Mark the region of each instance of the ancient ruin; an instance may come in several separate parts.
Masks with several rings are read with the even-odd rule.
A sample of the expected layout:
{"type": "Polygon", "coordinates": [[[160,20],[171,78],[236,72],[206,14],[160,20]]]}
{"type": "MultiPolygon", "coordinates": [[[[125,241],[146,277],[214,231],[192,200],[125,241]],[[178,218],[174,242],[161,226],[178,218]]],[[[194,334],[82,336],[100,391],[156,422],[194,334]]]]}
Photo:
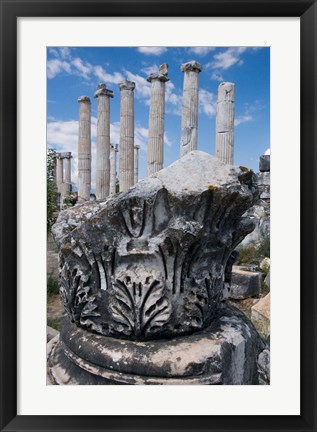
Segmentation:
{"type": "Polygon", "coordinates": [[[134,183],[135,185],[138,181],[139,177],[138,166],[139,168],[139,151],[140,147],[139,145],[135,145],[134,148],[134,183]]]}
{"type": "Polygon", "coordinates": [[[120,101],[120,162],[120,171],[119,175],[120,191],[127,191],[134,183],[134,95],[135,83],[127,80],[126,80],[119,84],[121,96],[120,101]]]}
{"type": "Polygon", "coordinates": [[[116,169],[117,165],[117,161],[118,145],[114,145],[112,144],[110,148],[110,195],[114,195],[116,192],[116,187],[117,175],[116,177],[117,172],[116,169]]]}
{"type": "Polygon", "coordinates": [[[113,91],[106,89],[106,84],[98,84],[94,97],[98,99],[98,111],[96,157],[96,196],[97,200],[106,198],[109,194],[110,188],[110,98],[113,98],[113,91]]]}
{"type": "MultiPolygon", "coordinates": [[[[139,147],[134,140],[134,97],[135,83],[127,80],[120,83],[120,145],[110,144],[110,99],[114,93],[100,83],[94,96],[98,99],[96,186],[96,200],[91,200],[91,102],[88,96],[79,97],[78,172],[78,204],[60,212],[51,232],[59,249],[59,284],[60,296],[66,313],[61,322],[60,334],[53,334],[48,346],[48,372],[50,383],[59,385],[164,384],[242,385],[269,384],[269,348],[245,314],[236,307],[235,301],[258,295],[261,289],[262,275],[261,269],[234,265],[239,255],[236,249],[258,229],[258,222],[254,215],[258,206],[269,205],[270,156],[264,155],[260,157],[260,172],[256,174],[247,168],[233,165],[235,87],[233,83],[223,83],[219,85],[217,108],[215,157],[197,150],[199,75],[203,68],[197,61],[191,61],[180,66],[184,76],[180,151],[181,158],[163,170],[164,143],[165,83],[169,80],[167,63],[160,66],[158,73],[152,73],[147,79],[151,84],[147,165],[147,178],[139,180],[139,147]],[[119,193],[117,193],[117,152],[119,156],[119,193]]],[[[70,192],[70,153],[59,153],[56,159],[56,181],[59,193],[64,195],[70,192]]],[[[252,307],[252,320],[260,322],[261,336],[269,335],[269,297],[265,297],[252,307]]]]}
{"type": "Polygon", "coordinates": [[[78,202],[88,201],[90,199],[91,185],[91,102],[89,97],[85,96],[78,97],[79,109],[79,121],[78,144],[78,202]]]}
{"type": "Polygon", "coordinates": [[[148,145],[147,166],[147,175],[150,175],[162,169],[163,168],[164,152],[164,126],[165,104],[165,83],[169,80],[168,75],[168,64],[164,64],[159,67],[159,72],[150,74],[146,81],[151,82],[151,96],[150,100],[149,123],[148,145]]]}
{"type": "Polygon", "coordinates": [[[61,153],[56,153],[54,160],[54,177],[56,186],[57,194],[57,205],[59,209],[63,208],[64,199],[70,194],[72,190],[71,177],[71,160],[72,156],[71,152],[65,152],[61,153]]]}
{"type": "Polygon", "coordinates": [[[181,135],[180,155],[181,157],[193,150],[197,149],[198,119],[199,81],[199,74],[202,70],[202,66],[196,61],[192,61],[182,65],[181,70],[184,74],[183,94],[182,103],[181,135]]]}
{"type": "Polygon", "coordinates": [[[219,85],[218,92],[216,122],[216,144],[215,155],[226,164],[234,164],[234,121],[235,99],[235,87],[234,83],[224,82],[219,85]]]}
{"type": "Polygon", "coordinates": [[[80,368],[71,378],[79,384],[87,383],[81,373],[81,369],[103,379],[126,384],[156,383],[173,384],[199,383],[204,384],[258,384],[257,358],[265,346],[243,314],[223,303],[224,275],[227,261],[235,247],[253,228],[253,222],[243,215],[258,197],[253,171],[227,165],[205,153],[194,151],[165,169],[142,181],[128,191],[105,201],[86,203],[61,213],[53,229],[54,238],[60,249],[60,283],[61,297],[68,316],[61,325],[60,343],[55,346],[50,363],[50,372],[56,383],[65,384],[66,362],[72,362],[80,368]]]}

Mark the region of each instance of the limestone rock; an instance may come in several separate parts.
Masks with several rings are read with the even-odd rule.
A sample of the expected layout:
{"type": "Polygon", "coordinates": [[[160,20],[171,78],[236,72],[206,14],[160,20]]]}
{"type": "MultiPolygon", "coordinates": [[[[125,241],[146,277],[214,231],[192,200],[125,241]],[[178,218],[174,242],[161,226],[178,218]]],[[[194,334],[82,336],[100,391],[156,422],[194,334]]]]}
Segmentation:
{"type": "Polygon", "coordinates": [[[270,155],[261,155],[260,157],[259,166],[259,170],[262,172],[269,172],[270,170],[270,155]]]}
{"type": "Polygon", "coordinates": [[[263,298],[258,301],[251,309],[251,320],[255,326],[260,335],[266,340],[268,340],[270,336],[270,293],[263,298]]]}
{"type": "Polygon", "coordinates": [[[60,249],[60,289],[62,301],[71,320],[84,328],[106,336],[142,340],[169,337],[200,331],[210,325],[217,315],[224,287],[224,275],[227,261],[232,252],[254,225],[250,218],[243,216],[258,198],[254,173],[248,169],[226,165],[216,158],[194,150],[170,166],[143,180],[133,187],[104,201],[88,202],[62,212],[53,228],[53,235],[60,249]]]}
{"type": "Polygon", "coordinates": [[[264,280],[265,285],[270,289],[270,270],[264,280]]]}
{"type": "Polygon", "coordinates": [[[59,334],[59,332],[53,328],[49,326],[47,326],[47,342],[48,342],[53,339],[53,338],[59,334]]]}
{"type": "Polygon", "coordinates": [[[237,266],[236,265],[233,269],[232,273],[229,297],[233,299],[243,299],[257,295],[259,295],[260,289],[261,277],[262,277],[261,273],[248,271],[242,269],[237,266]]]}
{"type": "Polygon", "coordinates": [[[268,349],[264,349],[260,354],[258,358],[258,366],[259,380],[259,384],[264,385],[266,385],[270,383],[270,352],[268,349]]]}

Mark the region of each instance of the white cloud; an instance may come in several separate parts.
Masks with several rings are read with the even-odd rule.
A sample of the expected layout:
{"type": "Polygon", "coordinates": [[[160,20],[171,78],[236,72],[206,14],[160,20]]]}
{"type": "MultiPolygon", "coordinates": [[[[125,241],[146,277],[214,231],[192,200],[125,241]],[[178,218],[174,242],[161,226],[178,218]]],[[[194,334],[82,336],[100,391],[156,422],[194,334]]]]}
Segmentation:
{"type": "Polygon", "coordinates": [[[232,47],[214,55],[213,60],[213,61],[207,64],[206,67],[210,67],[214,69],[226,70],[236,64],[243,64],[243,59],[242,61],[241,56],[248,48],[246,47],[232,47]]]}
{"type": "Polygon", "coordinates": [[[62,61],[58,59],[52,59],[54,60],[49,60],[47,63],[47,76],[49,79],[53,78],[57,75],[62,72],[71,73],[71,67],[69,63],[65,61],[62,61]]]}
{"type": "Polygon", "coordinates": [[[189,50],[189,52],[200,56],[204,56],[215,49],[215,47],[208,47],[200,46],[202,47],[197,46],[199,47],[191,47],[189,50]]]}
{"type": "Polygon", "coordinates": [[[223,76],[218,72],[215,71],[215,73],[214,71],[211,77],[211,79],[221,82],[225,81],[224,80],[223,76]]]}
{"type": "Polygon", "coordinates": [[[139,47],[138,50],[141,53],[147,55],[153,55],[158,56],[166,52],[167,50],[167,48],[165,47],[139,47]]]}
{"type": "Polygon", "coordinates": [[[66,47],[60,48],[50,48],[48,52],[58,58],[47,61],[47,75],[50,80],[60,73],[65,72],[71,75],[76,75],[81,77],[88,81],[92,76],[96,76],[100,81],[117,84],[124,79],[123,75],[119,72],[109,73],[100,65],[93,65],[85,61],[79,57],[73,57],[70,49],[66,47]]]}
{"type": "Polygon", "coordinates": [[[77,57],[71,61],[71,63],[75,68],[76,72],[81,76],[86,79],[90,79],[90,75],[92,71],[92,67],[89,63],[85,63],[83,60],[78,57],[77,57]]]}
{"type": "Polygon", "coordinates": [[[234,124],[236,126],[237,126],[243,123],[249,122],[253,120],[253,117],[250,115],[245,115],[241,116],[240,116],[236,118],[235,117],[234,124]]]}
{"type": "Polygon", "coordinates": [[[159,66],[155,64],[149,66],[145,66],[145,67],[141,69],[141,72],[145,74],[147,76],[151,74],[152,73],[157,73],[159,69],[159,66]]]}
{"type": "Polygon", "coordinates": [[[119,72],[115,72],[112,74],[107,73],[103,68],[102,66],[98,65],[93,68],[93,72],[94,74],[100,81],[108,83],[119,84],[122,80],[123,82],[124,78],[123,75],[119,72]]]}
{"type": "Polygon", "coordinates": [[[199,92],[199,111],[205,114],[209,117],[213,117],[215,115],[216,111],[216,98],[214,94],[204,89],[200,89],[199,92]]]}
{"type": "Polygon", "coordinates": [[[60,55],[64,58],[66,58],[70,56],[70,49],[67,47],[63,47],[59,48],[60,55]]]}

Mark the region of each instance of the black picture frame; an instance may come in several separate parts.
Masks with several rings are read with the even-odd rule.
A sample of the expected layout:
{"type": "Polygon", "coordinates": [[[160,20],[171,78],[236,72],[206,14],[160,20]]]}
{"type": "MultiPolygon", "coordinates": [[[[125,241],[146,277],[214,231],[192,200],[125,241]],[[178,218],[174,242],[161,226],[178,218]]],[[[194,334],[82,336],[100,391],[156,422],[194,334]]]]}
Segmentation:
{"type": "MultiPolygon", "coordinates": [[[[316,299],[316,215],[317,101],[317,2],[309,0],[180,0],[125,1],[117,0],[67,0],[60,2],[49,0],[36,1],[28,0],[0,0],[1,26],[1,71],[0,78],[1,110],[0,182],[1,218],[0,222],[1,244],[1,299],[1,340],[0,425],[1,431],[173,431],[179,430],[206,431],[316,431],[317,384],[316,351],[317,346],[316,327],[317,306],[316,299]],[[182,17],[214,16],[219,17],[300,17],[301,53],[301,176],[301,234],[301,395],[301,414],[292,416],[121,416],[29,416],[17,415],[17,232],[17,84],[17,17],[57,17],[69,17],[122,16],[137,17],[155,16],[182,17]]],[[[280,288],[286,292],[287,287],[280,288]]]]}

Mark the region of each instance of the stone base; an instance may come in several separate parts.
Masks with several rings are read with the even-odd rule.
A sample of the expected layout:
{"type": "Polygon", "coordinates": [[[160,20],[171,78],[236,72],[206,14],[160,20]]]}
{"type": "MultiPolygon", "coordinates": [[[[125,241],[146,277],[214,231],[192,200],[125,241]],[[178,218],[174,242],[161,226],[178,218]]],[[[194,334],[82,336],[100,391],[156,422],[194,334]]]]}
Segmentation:
{"type": "Polygon", "coordinates": [[[241,299],[245,299],[254,296],[258,296],[260,291],[260,285],[262,276],[260,272],[245,271],[243,267],[233,266],[231,278],[231,282],[229,294],[229,298],[237,300],[241,299]]]}
{"type": "Polygon", "coordinates": [[[251,309],[251,318],[252,322],[261,336],[267,341],[270,337],[270,293],[258,301],[251,309]]]}
{"type": "Polygon", "coordinates": [[[260,384],[258,360],[260,354],[266,348],[250,321],[242,313],[232,306],[224,306],[219,317],[209,328],[191,335],[170,339],[141,342],[112,338],[91,333],[76,326],[66,319],[62,322],[60,337],[52,340],[48,354],[48,373],[53,384],[64,385],[93,385],[126,384],[139,385],[144,384],[151,385],[179,384],[233,385],[260,384]]]}

